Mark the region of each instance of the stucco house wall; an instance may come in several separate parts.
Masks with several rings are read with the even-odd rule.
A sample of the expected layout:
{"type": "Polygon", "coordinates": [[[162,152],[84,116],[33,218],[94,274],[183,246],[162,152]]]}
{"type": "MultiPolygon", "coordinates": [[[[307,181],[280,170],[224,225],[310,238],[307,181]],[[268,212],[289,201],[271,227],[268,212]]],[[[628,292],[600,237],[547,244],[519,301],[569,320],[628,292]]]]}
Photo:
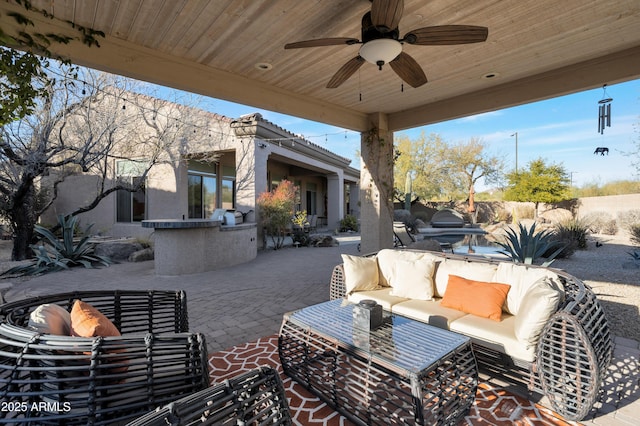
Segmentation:
{"type": "MultiPolygon", "coordinates": [[[[221,192],[221,179],[223,172],[235,169],[235,210],[245,213],[247,222],[259,221],[259,210],[255,202],[260,193],[271,189],[271,184],[285,178],[301,184],[301,210],[306,209],[306,188],[315,184],[317,214],[328,218],[328,227],[335,227],[345,214],[345,184],[357,189],[360,172],[350,166],[350,161],[299,137],[255,114],[236,120],[194,109],[193,116],[198,115],[199,127],[204,123],[215,131],[203,132],[194,126],[193,136],[166,146],[163,160],[151,167],[145,181],[144,207],[146,220],[171,219],[187,219],[189,215],[189,203],[188,184],[189,168],[204,158],[217,167],[217,192],[221,192]]],[[[141,227],[141,222],[117,222],[117,195],[112,193],[100,202],[97,207],[79,215],[82,225],[94,224],[93,232],[116,237],[151,237],[153,229],[141,227]]],[[[50,208],[41,218],[42,223],[53,224],[57,214],[67,214],[80,206],[85,205],[95,196],[99,178],[90,172],[68,177],[59,187],[58,197],[50,208]]],[[[116,181],[114,157],[111,172],[106,183],[107,188],[116,181]]],[[[139,154],[135,152],[128,152],[129,158],[138,158],[139,154]]],[[[262,242],[261,234],[257,244],[262,242]]]]}

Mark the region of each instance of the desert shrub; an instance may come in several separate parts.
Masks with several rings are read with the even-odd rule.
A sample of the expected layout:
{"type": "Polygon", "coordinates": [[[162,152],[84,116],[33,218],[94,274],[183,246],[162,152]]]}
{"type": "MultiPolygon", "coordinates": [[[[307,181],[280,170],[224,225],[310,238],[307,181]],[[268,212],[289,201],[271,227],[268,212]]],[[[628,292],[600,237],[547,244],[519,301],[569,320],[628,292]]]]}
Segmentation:
{"type": "Polygon", "coordinates": [[[260,209],[261,221],[269,236],[271,236],[275,249],[281,248],[284,243],[284,234],[286,229],[291,223],[297,188],[293,183],[287,180],[282,180],[277,188],[270,192],[264,192],[260,194],[257,200],[257,204],[260,209]]]}
{"type": "Polygon", "coordinates": [[[67,218],[63,215],[58,215],[58,224],[60,231],[60,237],[49,230],[39,225],[35,226],[34,230],[41,240],[39,243],[30,246],[34,254],[34,258],[31,263],[17,266],[6,271],[2,275],[35,275],[64,270],[77,266],[82,266],[86,268],[92,268],[97,265],[109,266],[112,262],[108,257],[95,255],[95,244],[89,242],[91,225],[82,231],[83,237],[77,242],[75,238],[78,221],[77,215],[67,218]]]}
{"type": "Polygon", "coordinates": [[[562,251],[555,257],[560,258],[567,258],[573,255],[577,249],[587,249],[587,237],[589,234],[589,227],[583,220],[577,219],[572,219],[555,224],[554,239],[564,247],[562,251]]]}
{"type": "Polygon", "coordinates": [[[352,231],[358,231],[358,225],[357,218],[354,216],[350,215],[346,215],[340,222],[340,230],[341,232],[352,231]]]}
{"type": "Polygon", "coordinates": [[[630,226],[640,224],[640,209],[635,209],[631,210],[625,211],[617,213],[617,222],[620,227],[624,229],[629,230],[630,226]]]}
{"type": "Polygon", "coordinates": [[[412,232],[416,233],[416,228],[418,227],[417,218],[410,213],[410,211],[402,209],[394,210],[394,221],[401,222],[412,232]]]}
{"type": "Polygon", "coordinates": [[[519,205],[514,209],[513,216],[513,221],[520,221],[526,219],[535,219],[535,207],[530,205],[519,205]]]}
{"type": "Polygon", "coordinates": [[[591,212],[582,217],[582,221],[588,225],[590,232],[595,233],[609,235],[614,235],[618,232],[618,227],[615,218],[610,214],[606,212],[602,211],[594,211],[596,212],[591,212]]]}
{"type": "Polygon", "coordinates": [[[405,223],[411,220],[411,215],[410,211],[403,209],[397,209],[395,210],[394,211],[394,221],[402,222],[405,223]]]}
{"type": "Polygon", "coordinates": [[[630,238],[633,243],[640,246],[640,222],[631,225],[627,228],[630,234],[630,238]]]}
{"type": "Polygon", "coordinates": [[[494,214],[493,219],[492,218],[493,223],[507,223],[511,221],[511,214],[507,209],[503,208],[499,208],[495,210],[494,214]]]}

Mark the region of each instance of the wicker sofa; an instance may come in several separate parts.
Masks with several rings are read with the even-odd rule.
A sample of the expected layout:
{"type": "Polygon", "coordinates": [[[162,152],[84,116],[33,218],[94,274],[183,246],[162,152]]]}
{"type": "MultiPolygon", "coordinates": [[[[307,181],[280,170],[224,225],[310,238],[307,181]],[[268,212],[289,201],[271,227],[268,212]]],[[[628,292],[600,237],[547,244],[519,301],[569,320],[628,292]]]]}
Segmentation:
{"type": "Polygon", "coordinates": [[[93,291],[49,295],[6,303],[0,307],[0,401],[7,402],[0,412],[0,424],[65,424],[112,425],[133,418],[183,396],[199,391],[209,385],[207,350],[204,336],[189,332],[186,294],[182,291],[93,291]],[[96,308],[113,323],[122,335],[118,337],[80,337],[40,333],[27,327],[32,312],[42,305],[58,305],[70,312],[76,300],[81,300],[96,308]]]}
{"type": "Polygon", "coordinates": [[[552,408],[569,420],[581,420],[589,413],[595,402],[612,355],[612,341],[606,317],[594,293],[578,279],[560,270],[494,260],[473,256],[467,257],[436,252],[385,249],[370,257],[343,256],[344,263],[334,267],[330,285],[330,299],[344,298],[356,303],[364,299],[373,299],[392,312],[470,336],[479,365],[487,373],[527,387],[531,391],[547,397],[552,408]],[[458,310],[450,307],[455,294],[452,282],[456,282],[455,291],[459,291],[458,281],[463,281],[464,285],[478,283],[479,288],[496,287],[488,283],[509,284],[507,296],[498,308],[498,318],[491,319],[476,311],[482,297],[477,297],[458,310]],[[426,298],[421,290],[416,293],[416,288],[427,290],[426,298]]]}

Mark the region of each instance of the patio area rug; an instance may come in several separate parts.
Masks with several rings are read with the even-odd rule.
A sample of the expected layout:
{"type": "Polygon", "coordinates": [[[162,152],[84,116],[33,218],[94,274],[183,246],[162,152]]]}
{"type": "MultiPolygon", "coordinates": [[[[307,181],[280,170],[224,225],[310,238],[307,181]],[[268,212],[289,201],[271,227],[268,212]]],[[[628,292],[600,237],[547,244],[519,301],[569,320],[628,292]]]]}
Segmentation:
{"type": "MultiPolygon", "coordinates": [[[[279,360],[277,347],[278,337],[274,335],[212,354],[209,361],[211,382],[218,382],[262,365],[268,365],[278,369],[283,380],[294,422],[300,425],[351,425],[351,423],[294,381],[283,374],[279,360]]],[[[503,389],[493,387],[480,382],[475,403],[470,412],[459,425],[575,425],[559,418],[551,411],[521,397],[507,392],[503,389]]]]}

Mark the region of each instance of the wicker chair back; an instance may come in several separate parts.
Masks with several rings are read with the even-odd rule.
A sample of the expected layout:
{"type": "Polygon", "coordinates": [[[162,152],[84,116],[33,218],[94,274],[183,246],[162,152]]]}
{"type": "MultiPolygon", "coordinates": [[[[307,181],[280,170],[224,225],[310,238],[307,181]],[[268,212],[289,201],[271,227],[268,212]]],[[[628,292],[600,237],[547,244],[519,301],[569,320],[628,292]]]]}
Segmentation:
{"type": "Polygon", "coordinates": [[[183,398],[153,412],[149,413],[130,423],[126,426],[153,426],[206,424],[253,425],[291,425],[292,423],[282,382],[277,371],[270,367],[263,366],[232,378],[192,395],[183,398]]]}
{"type": "Polygon", "coordinates": [[[187,296],[181,291],[93,291],[50,295],[12,302],[0,306],[0,401],[8,401],[12,406],[0,411],[0,424],[66,424],[109,425],[130,419],[182,396],[196,392],[208,386],[208,360],[204,336],[188,332],[187,296]],[[70,310],[75,299],[80,299],[96,307],[110,319],[123,334],[119,337],[105,337],[85,338],[35,333],[26,327],[30,313],[40,304],[54,303],[70,310]]]}

